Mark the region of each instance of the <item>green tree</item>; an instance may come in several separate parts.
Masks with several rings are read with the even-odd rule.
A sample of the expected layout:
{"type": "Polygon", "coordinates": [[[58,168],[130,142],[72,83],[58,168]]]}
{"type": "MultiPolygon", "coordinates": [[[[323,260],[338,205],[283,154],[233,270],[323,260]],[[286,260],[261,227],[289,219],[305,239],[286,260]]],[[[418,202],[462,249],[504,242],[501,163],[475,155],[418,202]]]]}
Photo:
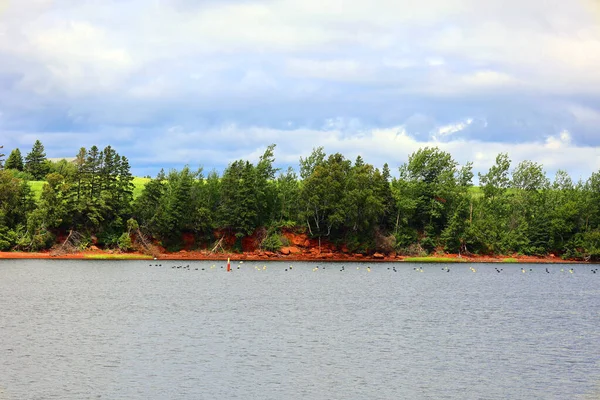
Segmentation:
{"type": "Polygon", "coordinates": [[[271,144],[261,156],[254,170],[255,183],[254,184],[254,192],[256,197],[257,213],[257,226],[267,226],[273,218],[274,209],[277,198],[276,192],[275,175],[278,169],[273,167],[274,159],[274,151],[275,145],[271,144]]]}
{"type": "Polygon", "coordinates": [[[33,146],[31,151],[26,155],[25,160],[25,171],[30,173],[36,180],[43,180],[48,171],[47,168],[46,159],[46,155],[44,151],[44,147],[40,141],[36,140],[33,146]]]}
{"type": "Polygon", "coordinates": [[[472,203],[470,214],[469,242],[473,251],[494,254],[505,254],[510,250],[508,246],[510,237],[508,225],[508,220],[510,212],[508,190],[510,183],[510,167],[511,161],[506,153],[501,153],[496,158],[496,163],[484,174],[479,173],[479,179],[483,194],[483,198],[476,198],[472,203]]]}
{"type": "Polygon", "coordinates": [[[212,229],[216,219],[221,199],[221,180],[219,175],[216,170],[212,170],[203,181],[203,185],[201,187],[199,203],[205,210],[207,221],[207,228],[212,229]]]}
{"type": "Polygon", "coordinates": [[[347,210],[341,206],[343,201],[348,182],[348,178],[351,168],[351,162],[345,159],[343,155],[337,153],[329,156],[326,161],[317,163],[311,175],[304,179],[300,196],[301,207],[301,217],[305,222],[310,233],[320,240],[322,236],[329,236],[334,231],[343,226],[347,210]]]}
{"type": "Polygon", "coordinates": [[[300,187],[298,180],[298,177],[292,168],[289,166],[285,173],[280,173],[276,182],[277,192],[276,219],[281,222],[284,221],[289,221],[298,222],[299,207],[300,187]]]}
{"type": "Polygon", "coordinates": [[[27,182],[14,177],[11,170],[0,170],[0,250],[7,250],[17,245],[20,239],[25,233],[27,222],[27,216],[31,211],[35,209],[35,204],[31,190],[27,182]]]}
{"type": "Polygon", "coordinates": [[[421,232],[427,231],[432,235],[439,235],[446,225],[456,196],[458,169],[458,163],[452,159],[450,154],[435,148],[426,147],[412,154],[407,162],[400,169],[400,177],[399,181],[403,181],[399,188],[401,189],[400,196],[409,197],[409,208],[405,205],[401,205],[404,210],[410,209],[413,213],[408,217],[409,225],[421,232]]]}
{"type": "Polygon", "coordinates": [[[381,199],[383,207],[383,212],[378,223],[384,230],[388,231],[392,230],[395,224],[395,219],[397,215],[396,202],[393,195],[390,170],[388,164],[384,163],[381,173],[376,168],[374,176],[375,194],[381,199]]]}
{"type": "Polygon", "coordinates": [[[6,159],[5,168],[8,169],[12,169],[20,171],[23,171],[24,167],[23,159],[20,150],[17,148],[12,151],[11,152],[7,160],[6,159]]]}
{"type": "Polygon", "coordinates": [[[526,160],[517,165],[512,175],[511,186],[514,192],[510,198],[510,211],[508,227],[510,231],[511,242],[507,246],[513,250],[527,254],[543,255],[547,253],[550,243],[550,222],[546,203],[549,187],[549,183],[541,164],[526,160]]]}
{"type": "Polygon", "coordinates": [[[134,214],[144,231],[154,236],[158,237],[160,233],[159,227],[162,222],[158,222],[165,213],[163,206],[162,198],[165,192],[165,185],[166,177],[162,168],[157,176],[146,184],[141,194],[134,202],[134,214]]]}
{"type": "Polygon", "coordinates": [[[323,147],[318,147],[313,149],[310,155],[306,159],[300,158],[300,175],[302,180],[308,179],[314,172],[317,167],[325,162],[326,155],[324,151],[323,147]]]}
{"type": "Polygon", "coordinates": [[[472,185],[473,172],[472,171],[472,163],[469,162],[458,171],[457,184],[451,205],[448,221],[440,236],[441,240],[444,245],[445,250],[456,253],[469,253],[471,245],[470,235],[472,224],[472,216],[473,200],[469,190],[472,185]]]}
{"type": "Polygon", "coordinates": [[[372,165],[365,164],[362,157],[358,156],[354,165],[349,172],[347,178],[347,183],[340,206],[344,210],[346,227],[353,231],[362,233],[371,232],[382,216],[385,210],[383,200],[378,191],[382,189],[377,185],[381,183],[378,174],[372,165]]]}
{"type": "Polygon", "coordinates": [[[479,180],[484,192],[484,196],[489,199],[494,200],[495,198],[504,194],[510,185],[510,177],[509,172],[511,161],[506,153],[500,153],[496,158],[496,164],[490,168],[487,174],[483,174],[479,173],[479,180]]]}
{"type": "Polygon", "coordinates": [[[255,175],[256,173],[254,166],[247,161],[239,160],[230,164],[224,172],[221,182],[221,199],[218,211],[218,218],[220,227],[234,233],[237,237],[241,237],[252,234],[258,225],[259,210],[256,193],[254,186],[256,179],[255,175]]]}

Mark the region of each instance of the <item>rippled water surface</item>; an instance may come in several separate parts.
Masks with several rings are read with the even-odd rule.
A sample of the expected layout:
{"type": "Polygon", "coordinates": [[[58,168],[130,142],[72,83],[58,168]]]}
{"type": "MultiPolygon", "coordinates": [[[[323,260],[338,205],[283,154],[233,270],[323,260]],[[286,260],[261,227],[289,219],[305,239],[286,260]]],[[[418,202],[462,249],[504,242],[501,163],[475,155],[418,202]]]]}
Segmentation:
{"type": "Polygon", "coordinates": [[[298,263],[290,270],[290,263],[235,263],[231,274],[220,268],[224,263],[190,262],[190,269],[170,267],[189,264],[178,262],[113,261],[1,260],[0,265],[0,399],[600,399],[600,272],[593,274],[589,265],[567,266],[524,265],[502,265],[503,271],[498,274],[499,265],[449,265],[449,273],[436,264],[422,265],[423,273],[412,264],[368,264],[334,263],[298,263]]]}

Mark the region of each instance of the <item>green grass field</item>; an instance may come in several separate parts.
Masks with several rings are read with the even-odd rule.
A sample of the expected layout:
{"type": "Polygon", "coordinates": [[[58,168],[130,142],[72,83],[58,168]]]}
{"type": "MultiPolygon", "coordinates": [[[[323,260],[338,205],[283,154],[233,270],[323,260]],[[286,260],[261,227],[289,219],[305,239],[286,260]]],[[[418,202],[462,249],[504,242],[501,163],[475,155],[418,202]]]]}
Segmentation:
{"type": "Polygon", "coordinates": [[[406,262],[427,263],[456,263],[465,262],[465,260],[453,258],[437,257],[432,256],[430,257],[410,257],[404,258],[403,262],[404,261],[406,262]]]}
{"type": "Polygon", "coordinates": [[[472,197],[473,198],[479,198],[483,197],[483,191],[481,187],[473,186],[468,188],[468,192],[472,197]]]}
{"type": "MultiPolygon", "coordinates": [[[[138,197],[142,192],[144,187],[150,180],[149,178],[134,177],[133,182],[134,186],[133,197],[134,199],[138,197]]],[[[46,181],[27,181],[34,195],[35,200],[38,201],[40,198],[42,192],[42,188],[45,182],[46,181]]]]}
{"type": "Polygon", "coordinates": [[[151,179],[147,178],[138,177],[134,177],[133,181],[134,185],[133,198],[136,199],[142,192],[145,186],[151,179]]]}
{"type": "Polygon", "coordinates": [[[46,181],[28,181],[28,183],[34,195],[35,200],[38,201],[40,198],[42,192],[42,188],[45,182],[46,181]]]}

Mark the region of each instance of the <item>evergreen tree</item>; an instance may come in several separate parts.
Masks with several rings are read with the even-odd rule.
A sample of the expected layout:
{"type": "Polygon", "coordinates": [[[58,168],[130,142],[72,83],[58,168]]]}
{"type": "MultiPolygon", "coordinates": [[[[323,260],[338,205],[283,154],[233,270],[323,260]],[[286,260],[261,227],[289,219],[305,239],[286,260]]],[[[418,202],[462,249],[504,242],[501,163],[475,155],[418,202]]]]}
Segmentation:
{"type": "Polygon", "coordinates": [[[219,174],[213,169],[207,176],[202,187],[200,203],[206,208],[210,217],[211,221],[211,226],[214,221],[217,215],[221,199],[221,180],[219,174]]]}
{"type": "Polygon", "coordinates": [[[255,167],[247,161],[239,160],[229,165],[224,172],[221,182],[221,200],[219,205],[218,216],[220,227],[234,233],[237,237],[241,237],[252,234],[256,228],[259,215],[259,209],[255,187],[256,175],[255,167]]]}
{"type": "Polygon", "coordinates": [[[274,160],[274,151],[275,145],[271,144],[265,151],[254,169],[255,171],[254,195],[256,196],[257,214],[257,225],[266,227],[273,218],[274,207],[276,200],[276,186],[274,180],[277,169],[273,167],[274,160]]]}
{"type": "Polygon", "coordinates": [[[341,208],[344,209],[345,219],[344,224],[347,229],[361,234],[370,233],[385,211],[383,199],[379,194],[380,187],[376,186],[382,182],[372,165],[366,164],[359,155],[354,165],[348,173],[347,184],[343,194],[341,208]]]}
{"type": "Polygon", "coordinates": [[[7,160],[6,159],[5,168],[8,169],[12,169],[20,171],[23,171],[24,167],[23,160],[20,150],[17,148],[12,151],[11,152],[7,160]]]}
{"type": "MultiPolygon", "coordinates": [[[[0,169],[3,169],[3,165],[5,153],[4,155],[1,151],[1,150],[0,151],[0,169]]],[[[0,150],[1,148],[2,150],[4,146],[2,144],[0,147],[0,150]]]]}
{"type": "Polygon", "coordinates": [[[161,207],[164,211],[162,218],[158,221],[162,237],[174,241],[179,241],[181,234],[191,222],[190,220],[193,215],[194,205],[191,200],[191,191],[195,177],[187,165],[180,173],[174,170],[170,171],[167,177],[166,191],[162,199],[162,203],[161,207]]]}
{"type": "Polygon", "coordinates": [[[31,151],[26,155],[25,160],[25,164],[24,169],[33,176],[35,180],[42,180],[48,172],[47,164],[45,163],[46,159],[46,155],[44,151],[44,147],[40,141],[37,139],[33,146],[31,151]]]}
{"type": "Polygon", "coordinates": [[[298,204],[300,192],[300,188],[297,176],[292,167],[288,167],[287,171],[279,175],[276,182],[277,197],[275,218],[281,222],[285,221],[298,222],[299,204],[298,204]]]}
{"type": "Polygon", "coordinates": [[[35,206],[32,192],[27,182],[14,177],[11,171],[7,170],[0,170],[0,250],[8,250],[16,246],[26,233],[27,223],[27,215],[34,210],[35,206]]]}
{"type": "Polygon", "coordinates": [[[379,221],[380,227],[389,232],[394,226],[394,218],[397,212],[391,184],[391,176],[389,167],[387,163],[385,163],[381,172],[381,174],[377,168],[375,171],[375,185],[376,195],[381,199],[383,207],[383,212],[379,221]]]}
{"type": "Polygon", "coordinates": [[[160,234],[158,227],[157,219],[164,213],[160,208],[162,203],[162,198],[165,191],[165,186],[164,182],[166,178],[162,168],[157,177],[149,181],[144,187],[141,194],[134,202],[134,213],[135,217],[139,222],[142,229],[148,233],[157,236],[160,234]]]}

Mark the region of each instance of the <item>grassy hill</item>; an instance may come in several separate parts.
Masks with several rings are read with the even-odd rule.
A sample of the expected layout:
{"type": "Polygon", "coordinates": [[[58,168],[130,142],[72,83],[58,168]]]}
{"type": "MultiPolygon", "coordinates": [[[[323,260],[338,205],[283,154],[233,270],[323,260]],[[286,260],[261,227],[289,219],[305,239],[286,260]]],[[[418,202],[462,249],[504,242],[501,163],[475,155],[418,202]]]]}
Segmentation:
{"type": "MultiPolygon", "coordinates": [[[[134,187],[133,195],[134,199],[138,197],[141,193],[146,183],[150,181],[150,178],[134,177],[133,183],[134,187]]],[[[33,192],[36,201],[39,200],[42,192],[42,188],[45,182],[46,181],[29,181],[28,183],[33,192]]]]}

